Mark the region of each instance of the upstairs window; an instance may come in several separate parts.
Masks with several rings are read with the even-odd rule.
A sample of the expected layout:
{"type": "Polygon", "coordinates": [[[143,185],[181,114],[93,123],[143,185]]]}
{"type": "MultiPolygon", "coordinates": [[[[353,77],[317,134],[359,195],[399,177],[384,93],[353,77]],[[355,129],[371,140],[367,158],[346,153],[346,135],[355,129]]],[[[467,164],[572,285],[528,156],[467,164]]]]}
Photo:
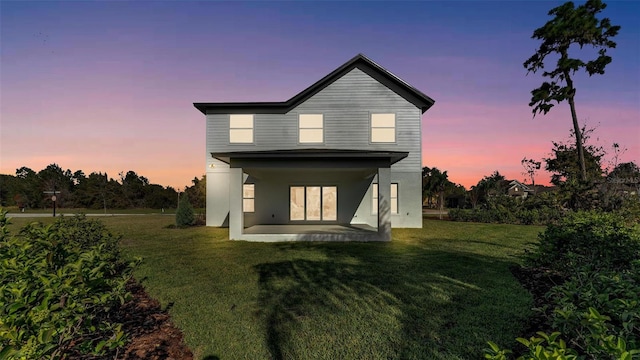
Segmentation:
{"type": "Polygon", "coordinates": [[[323,114],[299,114],[299,143],[323,143],[323,114]]]}
{"type": "Polygon", "coordinates": [[[379,113],[377,114],[371,114],[371,137],[370,139],[372,143],[396,143],[395,122],[396,124],[395,114],[391,113],[379,113]]]}
{"type": "Polygon", "coordinates": [[[254,143],[254,134],[253,130],[254,124],[254,115],[248,115],[230,114],[229,133],[229,143],[254,143]]]}

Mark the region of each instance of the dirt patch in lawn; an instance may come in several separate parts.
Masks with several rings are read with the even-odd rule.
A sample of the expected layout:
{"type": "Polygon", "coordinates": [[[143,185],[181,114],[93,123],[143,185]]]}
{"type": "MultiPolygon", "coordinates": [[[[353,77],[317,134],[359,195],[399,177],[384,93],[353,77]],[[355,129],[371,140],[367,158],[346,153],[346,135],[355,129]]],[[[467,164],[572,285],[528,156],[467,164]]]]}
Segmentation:
{"type": "Polygon", "coordinates": [[[168,309],[162,309],[159,302],[148,295],[142,285],[131,279],[126,286],[127,290],[132,294],[132,298],[119,308],[109,313],[104,320],[114,323],[119,323],[123,325],[122,330],[127,334],[129,341],[124,348],[117,349],[100,356],[82,354],[76,351],[65,354],[66,358],[76,360],[110,360],[114,359],[123,360],[193,360],[193,352],[184,344],[183,334],[172,322],[168,313],[168,309]]]}
{"type": "Polygon", "coordinates": [[[162,309],[158,301],[150,297],[139,283],[130,281],[127,287],[134,297],[121,308],[121,321],[124,327],[124,331],[130,336],[131,340],[125,349],[121,359],[142,359],[149,360],[172,359],[182,359],[189,360],[193,359],[193,353],[184,343],[183,334],[172,322],[166,309],[162,309]]]}

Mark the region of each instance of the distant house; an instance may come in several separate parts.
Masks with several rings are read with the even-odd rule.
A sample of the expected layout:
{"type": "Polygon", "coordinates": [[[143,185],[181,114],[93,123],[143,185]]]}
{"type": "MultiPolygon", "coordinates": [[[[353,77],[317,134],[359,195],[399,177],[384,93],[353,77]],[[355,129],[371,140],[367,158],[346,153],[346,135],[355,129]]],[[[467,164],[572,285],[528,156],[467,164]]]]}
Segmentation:
{"type": "Polygon", "coordinates": [[[284,102],[194,103],[195,107],[206,116],[207,226],[228,226],[231,239],[266,241],[297,240],[391,240],[391,227],[422,228],[421,163],[421,115],[435,103],[432,99],[360,53],[306,89],[284,102]]]}
{"type": "Polygon", "coordinates": [[[516,180],[512,180],[508,182],[507,191],[507,195],[513,197],[525,199],[530,195],[534,194],[534,189],[516,180]]]}
{"type": "Polygon", "coordinates": [[[504,196],[508,196],[516,198],[521,198],[523,199],[535,193],[534,189],[531,187],[522,183],[517,180],[501,180],[492,188],[487,192],[488,197],[504,196]]]}

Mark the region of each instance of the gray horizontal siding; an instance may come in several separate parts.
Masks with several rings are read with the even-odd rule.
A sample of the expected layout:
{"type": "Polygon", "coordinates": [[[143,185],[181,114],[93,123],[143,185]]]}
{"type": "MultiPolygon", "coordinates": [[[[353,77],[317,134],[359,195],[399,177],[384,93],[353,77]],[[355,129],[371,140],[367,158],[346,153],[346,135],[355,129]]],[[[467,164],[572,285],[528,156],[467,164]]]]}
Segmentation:
{"type": "Polygon", "coordinates": [[[356,68],[304,102],[287,114],[254,114],[254,144],[229,144],[229,115],[207,115],[207,158],[208,165],[214,161],[209,154],[214,152],[308,148],[408,151],[410,156],[393,166],[393,170],[408,171],[421,171],[421,135],[420,131],[421,111],[410,103],[360,70],[356,68]],[[396,113],[396,144],[370,144],[369,139],[370,113],[396,113]],[[324,115],[324,144],[298,144],[298,113],[320,113],[324,115]]]}

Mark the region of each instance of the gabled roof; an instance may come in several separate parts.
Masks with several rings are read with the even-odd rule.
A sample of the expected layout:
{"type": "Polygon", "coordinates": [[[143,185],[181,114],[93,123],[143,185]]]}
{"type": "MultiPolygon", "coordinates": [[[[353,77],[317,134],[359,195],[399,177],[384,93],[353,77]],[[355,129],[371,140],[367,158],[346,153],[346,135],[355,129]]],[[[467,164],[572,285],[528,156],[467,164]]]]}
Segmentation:
{"type": "Polygon", "coordinates": [[[221,103],[194,103],[194,106],[204,114],[211,114],[254,113],[286,113],[311,97],[353,69],[358,68],[390,89],[420,109],[423,113],[427,110],[434,104],[434,100],[407,83],[371,60],[361,53],[353,58],[306,89],[284,102],[243,102],[221,103]]]}
{"type": "Polygon", "coordinates": [[[509,181],[509,187],[508,189],[510,190],[515,187],[520,186],[523,190],[524,191],[532,191],[529,186],[516,180],[507,180],[505,181],[509,181]]]}

